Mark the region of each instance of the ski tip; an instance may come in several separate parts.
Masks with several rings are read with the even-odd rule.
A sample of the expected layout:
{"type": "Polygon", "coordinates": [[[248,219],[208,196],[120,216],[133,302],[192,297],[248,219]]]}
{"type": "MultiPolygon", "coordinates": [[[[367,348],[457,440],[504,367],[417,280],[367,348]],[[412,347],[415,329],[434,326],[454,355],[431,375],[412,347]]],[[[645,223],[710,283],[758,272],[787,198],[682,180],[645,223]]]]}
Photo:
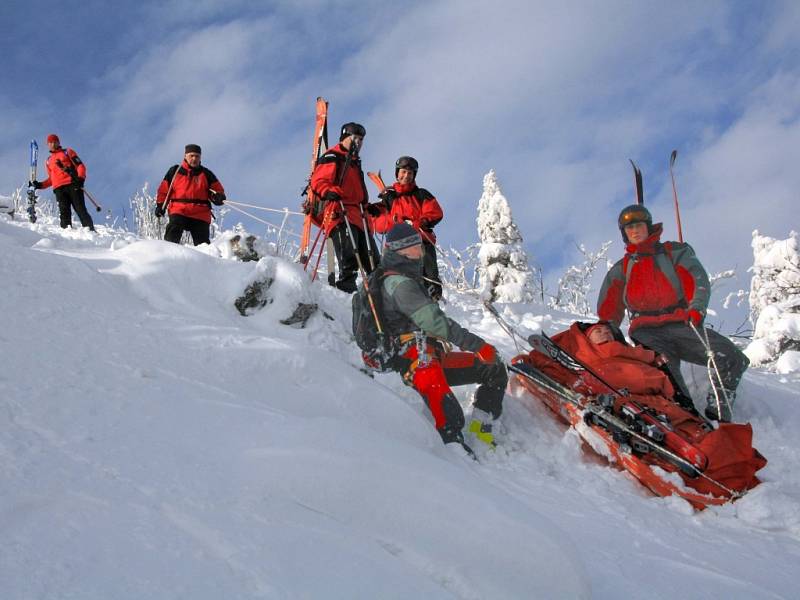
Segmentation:
{"type": "Polygon", "coordinates": [[[674,164],[676,160],[677,156],[677,150],[673,150],[670,156],[670,166],[671,168],[674,164]]]}

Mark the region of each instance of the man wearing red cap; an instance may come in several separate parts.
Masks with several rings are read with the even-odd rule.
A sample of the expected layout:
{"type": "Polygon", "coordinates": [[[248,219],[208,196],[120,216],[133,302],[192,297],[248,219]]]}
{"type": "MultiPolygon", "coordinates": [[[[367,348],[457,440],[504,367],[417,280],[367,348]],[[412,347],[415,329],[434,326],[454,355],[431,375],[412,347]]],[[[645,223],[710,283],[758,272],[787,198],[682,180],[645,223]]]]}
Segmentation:
{"type": "Polygon", "coordinates": [[[168,170],[157,191],[155,214],[159,219],[166,214],[170,215],[163,239],[175,243],[179,243],[184,231],[189,231],[195,246],[204,243],[210,243],[210,225],[212,218],[211,204],[222,205],[226,197],[223,186],[212,171],[201,165],[201,147],[195,144],[187,144],[185,148],[185,156],[181,165],[174,165],[168,170]]]}
{"type": "Polygon", "coordinates": [[[80,220],[82,226],[94,231],[93,221],[86,208],[83,187],[86,177],[86,167],[74,150],[70,148],[61,148],[59,137],[55,134],[50,134],[47,138],[50,155],[45,163],[49,178],[41,182],[37,181],[30,182],[30,186],[36,189],[45,189],[52,186],[58,204],[61,228],[71,227],[71,210],[74,209],[80,220]]]}

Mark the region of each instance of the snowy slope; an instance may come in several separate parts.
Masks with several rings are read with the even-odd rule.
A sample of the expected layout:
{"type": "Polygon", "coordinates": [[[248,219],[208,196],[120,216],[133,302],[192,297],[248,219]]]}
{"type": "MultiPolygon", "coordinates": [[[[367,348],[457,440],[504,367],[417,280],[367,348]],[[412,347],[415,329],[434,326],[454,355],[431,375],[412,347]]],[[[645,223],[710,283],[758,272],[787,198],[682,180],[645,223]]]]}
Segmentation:
{"type": "MultiPolygon", "coordinates": [[[[754,424],[756,445],[769,459],[762,486],[735,504],[695,514],[682,500],[653,498],[626,476],[586,457],[577,440],[544,411],[507,396],[502,449],[474,464],[457,448],[442,446],[421,400],[393,374],[370,379],[357,370],[358,354],[349,340],[349,297],[324,285],[310,285],[300,267],[274,257],[250,264],[223,259],[214,247],[199,249],[143,240],[98,226],[98,235],[0,219],[0,308],[6,317],[0,336],[0,530],[0,595],[5,599],[52,598],[676,598],[794,598],[799,580],[793,571],[800,558],[800,450],[797,381],[761,372],[747,374],[740,413],[754,424]],[[272,303],[251,317],[241,317],[232,304],[248,283],[266,275],[273,277],[272,303]],[[316,313],[305,330],[279,324],[299,301],[317,303],[333,320],[316,313]]],[[[514,347],[472,298],[450,296],[447,312],[513,355],[514,347]]],[[[559,330],[569,318],[518,305],[506,307],[508,318],[523,329],[559,330]]],[[[469,389],[458,392],[467,407],[469,389]]]]}

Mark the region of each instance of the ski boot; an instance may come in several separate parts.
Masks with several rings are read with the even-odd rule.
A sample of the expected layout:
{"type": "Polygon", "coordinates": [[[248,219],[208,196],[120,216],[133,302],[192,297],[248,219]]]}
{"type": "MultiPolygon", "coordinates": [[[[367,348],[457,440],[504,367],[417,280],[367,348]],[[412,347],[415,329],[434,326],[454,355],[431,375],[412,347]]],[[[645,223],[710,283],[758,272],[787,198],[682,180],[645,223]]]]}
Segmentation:
{"type": "Polygon", "coordinates": [[[494,439],[492,419],[491,415],[481,409],[473,408],[472,417],[468,430],[473,437],[487,446],[491,449],[495,449],[497,445],[494,439]]]}

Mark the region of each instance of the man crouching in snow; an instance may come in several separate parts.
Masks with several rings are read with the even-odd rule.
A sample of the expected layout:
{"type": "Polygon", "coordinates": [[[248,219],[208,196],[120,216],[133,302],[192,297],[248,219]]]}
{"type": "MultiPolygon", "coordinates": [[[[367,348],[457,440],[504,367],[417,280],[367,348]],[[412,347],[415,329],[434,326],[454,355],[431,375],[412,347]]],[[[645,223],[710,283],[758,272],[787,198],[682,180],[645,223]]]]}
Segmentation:
{"type": "Polygon", "coordinates": [[[415,388],[423,397],[433,416],[436,428],[445,443],[464,443],[462,430],[466,422],[462,409],[449,386],[477,383],[469,431],[481,442],[493,447],[492,421],[499,418],[508,377],[505,366],[498,356],[495,348],[447,317],[430,295],[422,277],[424,251],[420,234],[411,226],[403,222],[393,226],[386,236],[378,289],[381,295],[385,331],[396,341],[397,351],[388,364],[390,369],[402,374],[405,383],[415,388]],[[466,352],[450,352],[450,344],[457,346],[466,352]]]}

